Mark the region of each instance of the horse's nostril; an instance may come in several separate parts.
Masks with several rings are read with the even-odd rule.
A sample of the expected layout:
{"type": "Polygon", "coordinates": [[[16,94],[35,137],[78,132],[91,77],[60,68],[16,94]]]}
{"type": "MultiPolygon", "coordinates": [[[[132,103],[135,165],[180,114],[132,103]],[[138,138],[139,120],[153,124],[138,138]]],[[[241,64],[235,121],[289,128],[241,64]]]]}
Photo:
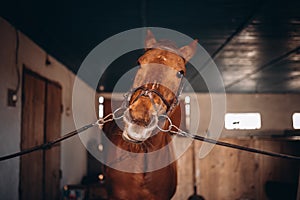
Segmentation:
{"type": "Polygon", "coordinates": [[[148,122],[140,119],[135,119],[131,120],[134,121],[132,122],[140,126],[145,126],[143,127],[147,126],[148,122]]]}
{"type": "Polygon", "coordinates": [[[128,140],[131,141],[144,141],[148,139],[152,134],[152,131],[156,128],[158,121],[157,116],[155,115],[151,115],[149,122],[146,126],[144,120],[138,120],[131,118],[129,111],[129,109],[125,111],[124,116],[125,128],[123,132],[123,137],[128,140]]]}
{"type": "Polygon", "coordinates": [[[141,126],[148,126],[146,125],[150,124],[152,118],[151,114],[150,114],[148,109],[136,109],[134,110],[130,110],[129,113],[130,118],[132,122],[141,126]]]}

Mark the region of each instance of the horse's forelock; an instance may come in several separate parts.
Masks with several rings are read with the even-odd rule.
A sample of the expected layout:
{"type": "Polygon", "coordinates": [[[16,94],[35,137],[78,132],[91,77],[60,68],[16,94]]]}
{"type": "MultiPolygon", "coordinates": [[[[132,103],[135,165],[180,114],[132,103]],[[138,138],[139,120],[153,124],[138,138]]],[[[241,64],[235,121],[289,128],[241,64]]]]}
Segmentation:
{"type": "Polygon", "coordinates": [[[173,42],[169,40],[161,40],[157,42],[153,47],[154,48],[167,50],[172,52],[176,52],[174,53],[178,54],[180,53],[176,44],[173,42]]]}
{"type": "Polygon", "coordinates": [[[159,40],[156,44],[155,46],[164,46],[169,48],[178,49],[177,45],[172,41],[168,40],[159,40]]]}

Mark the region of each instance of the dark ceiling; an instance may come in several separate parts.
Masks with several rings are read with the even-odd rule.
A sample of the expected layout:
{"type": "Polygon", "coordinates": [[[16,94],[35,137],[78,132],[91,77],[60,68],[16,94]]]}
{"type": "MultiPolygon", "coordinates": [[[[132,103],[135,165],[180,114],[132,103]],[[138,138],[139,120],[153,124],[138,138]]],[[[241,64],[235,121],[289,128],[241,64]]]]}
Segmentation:
{"type": "MultiPolygon", "coordinates": [[[[93,48],[106,39],[118,33],[129,29],[141,27],[163,27],[179,31],[193,38],[198,38],[200,43],[213,58],[222,74],[227,92],[250,93],[300,93],[300,0],[245,1],[241,0],[196,0],[190,1],[164,0],[98,1],[74,1],[40,0],[18,1],[8,1],[0,7],[1,15],[49,53],[76,73],[82,62],[87,55],[93,48]]],[[[105,91],[110,92],[117,81],[130,67],[120,68],[121,59],[108,68],[101,80],[101,84],[105,86],[105,91]]],[[[188,76],[195,90],[199,92],[206,92],[201,76],[196,76],[192,70],[188,76]]],[[[133,62],[141,52],[135,52],[125,60],[133,62]]],[[[85,80],[88,84],[90,80],[85,80]]]]}

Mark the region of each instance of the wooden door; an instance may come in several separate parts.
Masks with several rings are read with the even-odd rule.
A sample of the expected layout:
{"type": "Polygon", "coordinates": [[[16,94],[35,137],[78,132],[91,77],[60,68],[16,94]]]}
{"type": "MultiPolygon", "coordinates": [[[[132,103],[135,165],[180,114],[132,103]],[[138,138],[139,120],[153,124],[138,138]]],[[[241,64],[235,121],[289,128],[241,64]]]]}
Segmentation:
{"type": "MultiPolygon", "coordinates": [[[[35,77],[27,73],[24,74],[23,91],[23,97],[22,120],[21,149],[22,150],[44,143],[44,130],[45,108],[45,88],[46,84],[44,80],[35,77]]],[[[32,153],[25,155],[21,157],[20,170],[20,196],[22,200],[33,199],[40,200],[38,199],[43,199],[43,151],[37,151],[32,153]]]]}
{"type": "MultiPolygon", "coordinates": [[[[61,130],[61,102],[62,96],[60,87],[54,83],[48,82],[47,84],[46,103],[45,138],[46,142],[52,141],[60,136],[61,130]]],[[[44,199],[47,200],[59,199],[60,195],[59,191],[60,183],[60,145],[58,144],[45,151],[45,193],[44,199]]]]}
{"type": "MultiPolygon", "coordinates": [[[[61,130],[61,103],[62,95],[60,86],[45,79],[31,72],[24,70],[23,95],[22,122],[21,145],[22,150],[59,138],[61,130]]],[[[20,172],[20,198],[25,200],[30,199],[60,199],[60,147],[61,146],[57,145],[50,149],[43,151],[37,151],[21,157],[20,172]]]]}

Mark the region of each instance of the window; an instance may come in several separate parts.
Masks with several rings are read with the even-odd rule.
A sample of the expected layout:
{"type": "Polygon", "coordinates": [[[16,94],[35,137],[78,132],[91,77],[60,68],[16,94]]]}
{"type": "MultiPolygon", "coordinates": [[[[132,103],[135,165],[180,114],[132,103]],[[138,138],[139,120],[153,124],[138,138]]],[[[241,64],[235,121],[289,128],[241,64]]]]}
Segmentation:
{"type": "Polygon", "coordinates": [[[300,113],[294,113],[292,117],[293,124],[293,128],[296,129],[300,129],[300,113]]]}
{"type": "Polygon", "coordinates": [[[250,130],[255,129],[260,129],[261,127],[261,117],[260,113],[228,113],[226,114],[225,115],[225,128],[229,130],[238,129],[250,130]]]}
{"type": "Polygon", "coordinates": [[[100,96],[98,100],[99,102],[99,109],[98,113],[99,111],[98,115],[99,119],[104,117],[104,103],[103,105],[104,101],[104,97],[102,96],[100,96]]]}
{"type": "Polygon", "coordinates": [[[186,114],[185,118],[186,116],[185,121],[186,129],[189,130],[190,128],[190,115],[191,111],[190,98],[191,97],[187,96],[185,98],[185,116],[186,114]]]}

